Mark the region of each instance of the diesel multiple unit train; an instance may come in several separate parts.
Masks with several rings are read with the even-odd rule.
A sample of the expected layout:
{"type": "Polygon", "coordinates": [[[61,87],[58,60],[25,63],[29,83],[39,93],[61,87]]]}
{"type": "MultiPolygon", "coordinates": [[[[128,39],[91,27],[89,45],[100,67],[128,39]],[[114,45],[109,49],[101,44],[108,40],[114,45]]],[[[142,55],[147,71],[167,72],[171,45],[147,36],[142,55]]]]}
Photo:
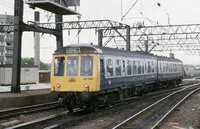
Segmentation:
{"type": "Polygon", "coordinates": [[[74,44],[63,47],[55,51],[53,55],[52,65],[51,80],[51,91],[58,93],[61,101],[71,112],[75,108],[88,108],[92,110],[96,110],[100,106],[112,104],[114,101],[121,100],[134,95],[144,93],[160,88],[179,84],[181,82],[183,75],[183,64],[181,60],[170,57],[164,57],[137,51],[130,51],[93,45],[79,44],[74,44]]]}

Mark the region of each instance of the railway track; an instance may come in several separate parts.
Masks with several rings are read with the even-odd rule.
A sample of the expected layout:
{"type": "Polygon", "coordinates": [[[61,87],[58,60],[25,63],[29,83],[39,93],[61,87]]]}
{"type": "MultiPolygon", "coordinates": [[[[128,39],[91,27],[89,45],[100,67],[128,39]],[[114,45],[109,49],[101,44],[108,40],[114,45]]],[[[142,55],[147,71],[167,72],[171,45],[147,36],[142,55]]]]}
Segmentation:
{"type": "Polygon", "coordinates": [[[23,123],[10,127],[4,128],[7,129],[34,129],[32,128],[37,129],[47,129],[52,127],[56,125],[57,124],[52,124],[55,123],[59,123],[64,121],[68,121],[68,122],[72,121],[78,117],[79,115],[77,116],[76,114],[80,113],[83,110],[77,109],[73,115],[69,115],[69,111],[66,111],[59,113],[44,117],[31,121],[23,123]]]}
{"type": "Polygon", "coordinates": [[[53,109],[57,107],[57,102],[52,102],[50,103],[46,103],[42,104],[34,105],[23,107],[17,108],[6,110],[1,110],[0,113],[0,120],[5,119],[16,116],[24,114],[34,113],[36,112],[48,110],[53,109]]]}
{"type": "Polygon", "coordinates": [[[134,97],[130,98],[123,102],[118,101],[113,107],[114,108],[108,108],[98,111],[100,112],[90,114],[86,113],[80,113],[82,110],[77,109],[73,115],[69,115],[67,111],[57,114],[52,115],[35,120],[20,124],[15,126],[9,127],[6,129],[16,129],[20,128],[29,129],[35,128],[40,129],[47,129],[64,128],[73,126],[85,121],[92,120],[92,119],[108,115],[112,114],[130,107],[130,105],[123,104],[126,103],[133,102],[133,101],[137,103],[138,100],[139,104],[141,100],[144,99],[147,101],[147,102],[140,107],[136,108],[135,109],[137,113],[140,110],[138,109],[144,108],[151,104],[152,102],[153,101],[159,98],[167,95],[171,93],[172,91],[187,87],[188,86],[181,86],[183,87],[178,87],[171,89],[167,89],[163,91],[157,92],[152,93],[147,95],[138,97],[134,97]]]}
{"type": "Polygon", "coordinates": [[[149,106],[138,112],[133,115],[127,119],[120,123],[111,129],[129,129],[127,128],[137,129],[141,128],[142,129],[155,129],[159,127],[159,126],[167,117],[171,113],[182,103],[190,96],[197,91],[200,90],[199,84],[195,84],[195,85],[188,86],[184,88],[174,92],[159,100],[149,106]]]}

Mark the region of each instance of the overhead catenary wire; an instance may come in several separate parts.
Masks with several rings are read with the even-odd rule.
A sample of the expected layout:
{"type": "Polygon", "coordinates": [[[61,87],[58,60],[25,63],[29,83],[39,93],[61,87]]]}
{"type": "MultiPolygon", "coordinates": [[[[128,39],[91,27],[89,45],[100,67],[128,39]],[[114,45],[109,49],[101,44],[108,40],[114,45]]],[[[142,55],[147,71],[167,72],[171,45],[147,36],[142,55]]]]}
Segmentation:
{"type": "MultiPolygon", "coordinates": [[[[0,4],[10,8],[13,8],[14,10],[14,2],[10,2],[3,0],[1,0],[0,3],[0,4]]],[[[33,10],[27,6],[29,5],[25,6],[24,7],[24,12],[26,12],[30,14],[33,14],[35,12],[30,10],[33,10]]],[[[44,16],[45,14],[45,13],[41,11],[39,12],[42,13],[44,16]]],[[[24,5],[26,5],[25,3],[24,5]]]]}
{"type": "Polygon", "coordinates": [[[124,17],[126,17],[127,14],[131,11],[133,7],[137,4],[138,0],[136,0],[132,6],[131,5],[131,9],[130,7],[129,10],[125,13],[126,14],[122,16],[122,21],[124,17]]]}

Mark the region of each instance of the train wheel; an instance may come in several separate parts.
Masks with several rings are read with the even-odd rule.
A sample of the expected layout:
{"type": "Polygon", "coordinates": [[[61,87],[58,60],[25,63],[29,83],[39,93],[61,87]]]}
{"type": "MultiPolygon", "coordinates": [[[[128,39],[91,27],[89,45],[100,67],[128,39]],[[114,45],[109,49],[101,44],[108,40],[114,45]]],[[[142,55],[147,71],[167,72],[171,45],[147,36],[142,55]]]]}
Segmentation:
{"type": "Polygon", "coordinates": [[[74,112],[72,107],[67,107],[67,108],[69,111],[69,113],[73,113],[74,112]]]}
{"type": "Polygon", "coordinates": [[[114,96],[110,96],[106,104],[108,107],[113,107],[114,101],[115,103],[114,96]]]}
{"type": "Polygon", "coordinates": [[[97,101],[92,101],[91,104],[91,110],[92,112],[96,112],[100,109],[99,108],[97,101]]]}

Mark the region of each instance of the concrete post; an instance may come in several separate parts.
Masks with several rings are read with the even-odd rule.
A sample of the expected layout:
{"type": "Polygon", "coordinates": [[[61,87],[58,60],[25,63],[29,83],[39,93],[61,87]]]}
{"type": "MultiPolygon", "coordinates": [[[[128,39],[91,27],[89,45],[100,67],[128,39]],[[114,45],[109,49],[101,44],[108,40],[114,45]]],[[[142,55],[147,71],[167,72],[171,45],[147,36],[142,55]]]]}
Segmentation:
{"type": "Polygon", "coordinates": [[[130,36],[130,26],[126,26],[126,50],[130,50],[128,51],[132,50],[130,48],[130,39],[131,41],[130,36]]]}
{"type": "Polygon", "coordinates": [[[57,15],[56,13],[55,18],[55,22],[57,23],[58,22],[61,24],[56,24],[56,29],[57,33],[56,40],[57,45],[57,49],[63,47],[63,33],[62,24],[63,20],[62,15],[57,15]]]}
{"type": "Polygon", "coordinates": [[[104,30],[100,29],[98,31],[98,46],[102,46],[103,40],[103,31],[104,30]]]}
{"type": "MultiPolygon", "coordinates": [[[[40,70],[40,34],[38,32],[34,32],[34,65],[37,65],[39,70],[40,70]]],[[[40,22],[40,13],[37,11],[35,11],[35,12],[34,16],[35,14],[34,19],[37,24],[38,23],[40,22]]]]}

